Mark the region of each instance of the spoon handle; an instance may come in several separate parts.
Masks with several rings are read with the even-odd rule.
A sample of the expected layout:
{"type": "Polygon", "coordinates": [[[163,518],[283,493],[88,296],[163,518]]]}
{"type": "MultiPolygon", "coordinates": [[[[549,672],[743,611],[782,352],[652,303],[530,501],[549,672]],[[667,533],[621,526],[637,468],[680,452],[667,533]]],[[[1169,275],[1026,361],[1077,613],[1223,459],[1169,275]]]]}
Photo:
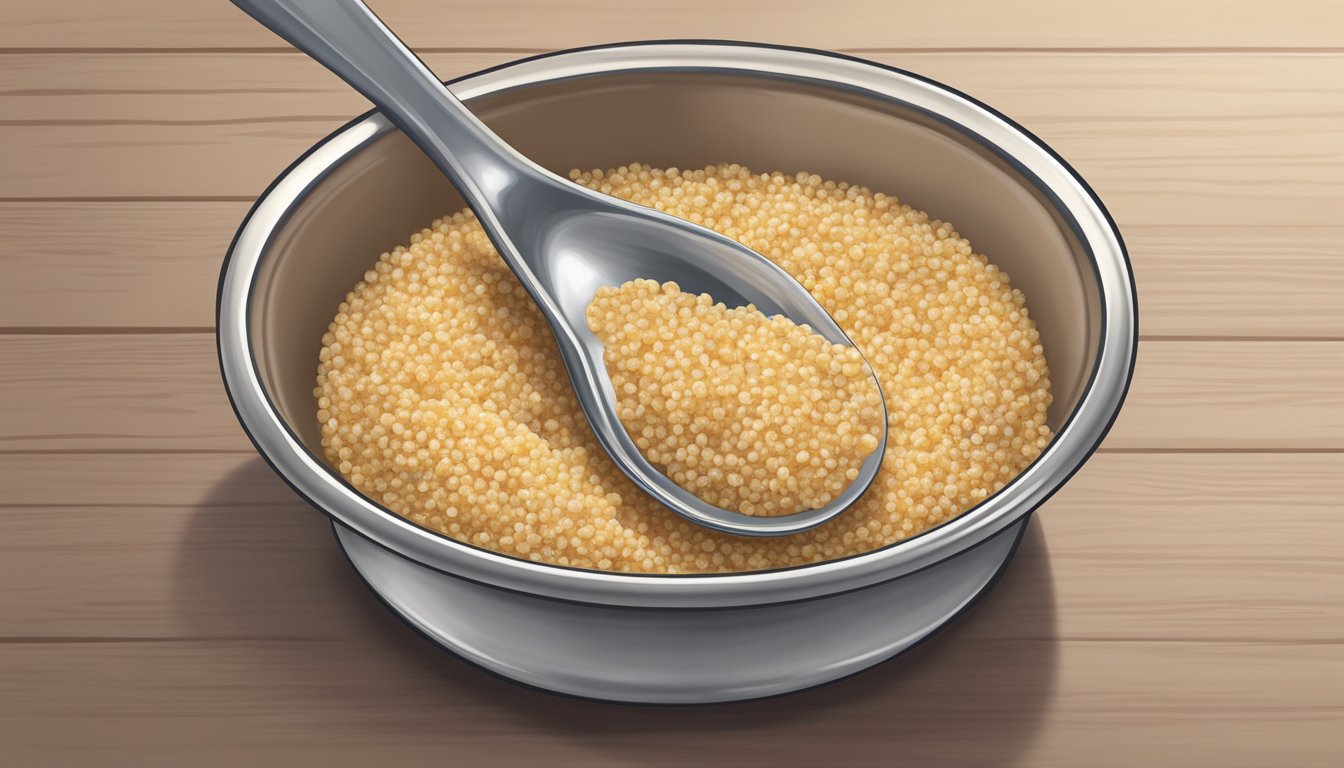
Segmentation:
{"type": "Polygon", "coordinates": [[[499,228],[490,211],[499,211],[505,190],[521,176],[545,172],[514,151],[467,109],[361,0],[232,0],[240,9],[345,80],[367,98],[424,151],[457,186],[488,230],[499,228]]]}

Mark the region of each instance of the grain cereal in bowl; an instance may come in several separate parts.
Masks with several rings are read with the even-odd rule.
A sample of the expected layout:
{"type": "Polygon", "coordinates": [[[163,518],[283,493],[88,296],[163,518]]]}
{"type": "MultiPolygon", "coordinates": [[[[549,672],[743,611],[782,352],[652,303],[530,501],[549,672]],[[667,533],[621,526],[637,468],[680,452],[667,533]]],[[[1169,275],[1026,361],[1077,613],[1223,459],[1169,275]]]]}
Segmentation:
{"type": "Polygon", "coordinates": [[[863,356],[851,359],[808,339],[806,329],[748,308],[732,310],[651,280],[601,289],[589,309],[589,325],[610,347],[606,362],[621,399],[621,419],[644,453],[678,483],[703,498],[753,514],[772,514],[832,497],[875,439],[860,426],[877,405],[858,380],[870,364],[886,394],[889,436],[879,475],[870,490],[848,512],[814,530],[774,539],[740,537],[695,526],[646,497],[608,460],[583,417],[544,319],[467,210],[443,217],[379,258],[344,300],[323,339],[315,391],[325,457],[353,486],[399,515],[446,536],[523,559],[580,568],[643,573],[723,573],[816,563],[879,549],[950,520],[999,490],[1036,459],[1052,437],[1045,418],[1051,401],[1049,368],[1025,298],[1004,273],[952,228],[886,194],[806,173],[760,173],[733,163],[686,171],[634,165],[569,174],[576,183],[707,226],[763,254],[798,279],[846,332],[863,356]],[[838,396],[835,407],[813,401],[820,381],[838,396]],[[660,336],[659,312],[681,330],[660,336]],[[798,361],[786,365],[771,346],[780,343],[798,361]],[[713,375],[707,348],[724,371],[713,375]]]}

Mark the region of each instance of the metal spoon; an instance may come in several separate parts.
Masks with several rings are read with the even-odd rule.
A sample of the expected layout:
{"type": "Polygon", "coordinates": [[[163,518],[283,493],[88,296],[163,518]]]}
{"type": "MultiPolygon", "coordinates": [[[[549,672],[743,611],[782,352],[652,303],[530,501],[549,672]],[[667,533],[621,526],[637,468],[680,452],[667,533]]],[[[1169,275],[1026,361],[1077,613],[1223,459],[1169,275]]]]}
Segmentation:
{"type": "Polygon", "coordinates": [[[369,99],[455,183],[502,257],[541,309],[553,331],[580,404],[599,441],[618,467],[649,495],[695,523],[734,534],[765,536],[790,534],[814,527],[841,513],[867,490],[879,469],[887,435],[884,405],[880,446],[862,462],[858,477],[835,499],[824,507],[781,516],[750,516],[713,506],[678,486],[645,459],[616,416],[615,394],[604,365],[602,343],[587,327],[585,311],[597,288],[639,278],[677,282],[685,292],[706,293],[730,307],[752,303],[767,315],[780,314],[810,327],[833,343],[853,344],[805,288],[772,262],[729,238],[672,216],[589,190],[551,173],[519,154],[481,123],[360,0],[232,0],[245,12],[348,82],[369,99]]]}

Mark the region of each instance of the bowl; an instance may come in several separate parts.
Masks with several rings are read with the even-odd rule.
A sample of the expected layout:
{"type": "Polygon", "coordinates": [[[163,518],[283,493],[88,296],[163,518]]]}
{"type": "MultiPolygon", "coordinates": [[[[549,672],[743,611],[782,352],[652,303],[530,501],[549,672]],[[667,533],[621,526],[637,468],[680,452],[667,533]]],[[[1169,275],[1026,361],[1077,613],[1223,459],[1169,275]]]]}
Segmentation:
{"type": "Polygon", "coordinates": [[[1054,398],[1048,421],[1057,435],[1038,459],[1010,484],[965,514],[918,536],[874,552],[810,566],[725,575],[630,575],[552,566],[509,557],[441,536],[388,511],[350,486],[322,458],[313,389],[321,337],[345,295],[384,250],[464,203],[451,184],[385,118],[374,112],[353,120],[303,155],[266,190],[243,222],[223,266],[218,299],[218,347],[224,381],[238,417],[260,453],[297,492],[330,517],[340,545],[371,588],[390,608],[429,638],[477,665],[531,686],[582,697],[648,703],[718,702],[768,696],[829,682],[887,659],[931,634],[975,600],[1007,564],[1035,509],[1067,481],[1095,449],[1117,414],[1132,374],[1137,336],[1137,302],[1127,256],[1112,220],[1087,185],[1048,147],[1005,117],[965,95],[912,73],[826,52],[722,42],[659,42],[600,46],[525,59],[456,80],[451,87],[494,130],[529,157],[554,171],[644,163],[685,168],[735,161],[759,171],[805,171],[872,187],[950,221],[1025,292],[1051,367],[1054,398]]]}

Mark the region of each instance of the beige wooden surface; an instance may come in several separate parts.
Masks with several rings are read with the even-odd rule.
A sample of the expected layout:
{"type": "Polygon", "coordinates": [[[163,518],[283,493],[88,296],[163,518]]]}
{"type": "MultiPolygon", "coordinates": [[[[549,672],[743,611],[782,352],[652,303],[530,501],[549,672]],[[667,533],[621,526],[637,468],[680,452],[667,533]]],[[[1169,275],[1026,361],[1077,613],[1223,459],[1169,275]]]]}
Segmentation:
{"type": "Polygon", "coordinates": [[[1344,147],[1344,3],[1314,0],[1278,4],[1204,0],[1104,2],[962,0],[917,6],[888,0],[616,2],[382,0],[374,6],[447,78],[541,50],[625,39],[715,36],[840,49],[932,76],[993,103],[1053,145],[1092,183],[1116,216],[1132,253],[1142,308],[1140,361],[1127,407],[1101,451],[1039,514],[1013,565],[988,598],[928,644],[841,684],[765,702],[668,710],[578,702],[517,688],[438,651],[386,613],[344,564],[321,516],[293,496],[253,453],[222,395],[211,338],[215,279],[224,248],[251,200],[292,157],[366,106],[359,98],[220,0],[35,3],[0,1],[0,489],[0,765],[823,765],[845,758],[860,764],[1279,766],[1344,765],[1344,147]]]}

